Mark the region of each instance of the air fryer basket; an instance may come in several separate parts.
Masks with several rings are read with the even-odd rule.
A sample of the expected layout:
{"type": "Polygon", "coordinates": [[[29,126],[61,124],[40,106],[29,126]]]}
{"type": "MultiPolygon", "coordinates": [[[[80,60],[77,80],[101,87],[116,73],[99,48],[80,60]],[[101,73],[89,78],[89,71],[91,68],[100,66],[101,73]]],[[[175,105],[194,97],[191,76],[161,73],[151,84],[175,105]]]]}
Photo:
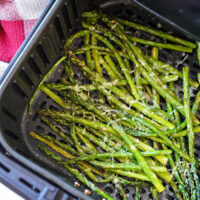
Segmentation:
{"type": "MultiPolygon", "coordinates": [[[[59,139],[61,139],[48,128],[39,118],[37,112],[38,108],[53,108],[58,107],[55,103],[44,94],[39,92],[33,106],[31,115],[27,115],[27,110],[29,101],[41,79],[52,65],[62,54],[62,46],[69,35],[80,28],[80,15],[83,10],[100,9],[112,16],[116,16],[166,31],[183,38],[188,39],[185,35],[166,24],[130,0],[118,1],[108,1],[96,0],[91,2],[88,0],[75,0],[67,0],[65,1],[56,1],[50,10],[50,14],[46,16],[36,32],[34,34],[24,50],[20,55],[18,59],[4,80],[1,88],[0,97],[0,129],[1,141],[4,147],[18,160],[53,182],[72,193],[73,195],[81,197],[83,199],[100,199],[100,197],[93,193],[91,196],[86,196],[84,193],[85,186],[83,185],[79,188],[74,187],[75,179],[62,167],[57,165],[54,161],[47,158],[38,150],[37,146],[38,142],[32,139],[29,135],[29,131],[43,132],[59,139]]],[[[196,74],[200,71],[195,51],[189,54],[168,50],[159,50],[159,59],[180,69],[183,65],[190,66],[190,70],[192,78],[196,79],[196,74]]],[[[119,195],[112,184],[98,184],[99,187],[104,188],[106,192],[116,199],[120,199],[119,195]]],[[[166,189],[163,193],[159,195],[160,199],[174,199],[173,190],[166,184],[166,189]]],[[[64,73],[62,63],[60,67],[49,79],[49,81],[58,81],[63,77],[64,73]]],[[[135,34],[144,38],[153,39],[156,41],[164,42],[160,38],[135,30],[135,34]]],[[[200,135],[196,134],[195,147],[195,153],[199,161],[200,158],[200,135]]],[[[141,188],[141,199],[153,199],[148,188],[141,188]]],[[[129,195],[129,199],[133,199],[135,192],[134,187],[127,187],[125,191],[129,195]]],[[[150,54],[151,48],[146,46],[140,46],[146,54],[150,54]]],[[[78,70],[76,74],[79,79],[83,79],[81,73],[78,70]]],[[[181,87],[177,87],[179,94],[183,94],[181,87]]],[[[191,90],[192,95],[196,94],[197,90],[191,90]]],[[[80,44],[82,40],[79,40],[76,45],[80,44]]],[[[67,133],[67,129],[62,131],[67,133]]],[[[191,100],[194,101],[193,95],[191,100]]]]}

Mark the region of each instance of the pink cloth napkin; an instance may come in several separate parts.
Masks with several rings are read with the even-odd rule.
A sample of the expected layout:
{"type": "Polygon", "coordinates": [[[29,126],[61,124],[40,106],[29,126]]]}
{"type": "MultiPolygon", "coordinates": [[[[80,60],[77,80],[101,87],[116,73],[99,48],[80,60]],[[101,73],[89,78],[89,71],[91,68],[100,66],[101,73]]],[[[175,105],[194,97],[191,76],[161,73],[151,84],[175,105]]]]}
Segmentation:
{"type": "Polygon", "coordinates": [[[2,68],[5,68],[6,64],[4,63],[9,63],[13,57],[23,41],[30,31],[32,27],[41,13],[43,11],[49,0],[0,0],[0,77],[1,75],[2,68]]]}

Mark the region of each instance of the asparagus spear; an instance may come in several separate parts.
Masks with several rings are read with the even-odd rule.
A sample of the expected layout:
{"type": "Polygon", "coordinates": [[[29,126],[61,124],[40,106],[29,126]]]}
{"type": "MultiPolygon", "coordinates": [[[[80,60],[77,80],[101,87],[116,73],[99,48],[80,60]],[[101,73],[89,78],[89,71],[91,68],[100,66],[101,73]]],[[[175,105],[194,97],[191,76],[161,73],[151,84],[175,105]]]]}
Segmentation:
{"type": "Polygon", "coordinates": [[[56,127],[57,126],[52,123],[51,122],[50,120],[42,116],[41,115],[42,120],[56,133],[59,135],[65,140],[71,144],[73,144],[73,142],[71,138],[70,138],[56,127]]]}
{"type": "Polygon", "coordinates": [[[190,102],[189,87],[189,68],[187,67],[183,67],[183,78],[184,96],[184,106],[186,115],[187,125],[188,137],[189,155],[190,155],[192,159],[191,164],[191,169],[193,173],[189,172],[191,183],[192,194],[191,195],[191,199],[196,199],[196,197],[200,198],[200,194],[199,196],[200,190],[200,186],[198,176],[196,170],[196,162],[194,152],[194,140],[195,138],[193,128],[193,124],[191,118],[190,102]],[[195,190],[194,182],[195,182],[196,188],[195,190]]]}
{"type": "Polygon", "coordinates": [[[39,84],[30,100],[29,105],[28,113],[30,114],[31,112],[31,108],[33,103],[36,98],[36,96],[41,87],[47,78],[51,75],[54,70],[56,70],[60,63],[62,63],[66,58],[66,56],[64,56],[60,58],[51,68],[42,79],[39,84]]]}
{"type": "Polygon", "coordinates": [[[187,67],[183,67],[183,80],[184,96],[184,105],[186,117],[187,123],[188,136],[189,146],[189,152],[190,156],[194,159],[194,138],[193,125],[191,119],[190,101],[189,90],[189,68],[187,67]]]}
{"type": "MultiPolygon", "coordinates": [[[[70,163],[74,163],[81,160],[91,160],[103,158],[110,158],[108,157],[116,158],[121,157],[119,158],[123,157],[127,157],[131,158],[132,156],[132,154],[128,152],[115,152],[113,153],[103,153],[91,155],[86,156],[78,157],[75,159],[68,162],[70,163]]],[[[142,155],[146,157],[160,155],[164,155],[162,154],[167,155],[172,153],[172,151],[170,150],[159,150],[155,151],[149,151],[141,152],[142,155]]]]}
{"type": "Polygon", "coordinates": [[[193,102],[192,112],[191,110],[192,114],[196,115],[197,111],[199,107],[200,101],[200,91],[199,91],[196,96],[195,99],[194,104],[193,102]]]}
{"type": "Polygon", "coordinates": [[[200,42],[198,42],[197,45],[197,57],[200,65],[200,42]]]}
{"type": "Polygon", "coordinates": [[[153,34],[160,37],[171,41],[177,43],[184,45],[191,48],[196,48],[196,44],[193,43],[176,37],[163,32],[162,31],[153,29],[142,25],[127,21],[128,20],[118,19],[117,20],[117,21],[124,25],[140,30],[153,34]]]}
{"type": "MultiPolygon", "coordinates": [[[[100,65],[98,51],[96,49],[92,49],[92,54],[94,61],[95,67],[97,72],[102,75],[102,70],[100,65]]],[[[91,39],[92,46],[93,45],[97,45],[97,41],[98,41],[94,34],[92,34],[91,39]]]]}
{"type": "Polygon", "coordinates": [[[135,200],[140,200],[140,193],[139,188],[140,187],[136,186],[136,193],[135,200]]]}
{"type": "MultiPolygon", "coordinates": [[[[183,79],[183,74],[175,68],[168,64],[162,62],[162,61],[154,59],[153,57],[145,57],[148,61],[154,65],[154,67],[161,68],[163,68],[171,73],[176,74],[182,79],[183,79]]],[[[189,80],[190,86],[191,84],[194,88],[198,88],[199,84],[199,83],[191,79],[189,80]]]]}
{"type": "MultiPolygon", "coordinates": [[[[128,200],[127,197],[127,196],[122,186],[117,182],[115,182],[115,187],[119,190],[120,194],[123,199],[124,200],[128,200]]],[[[136,187],[138,187],[137,185],[136,187]]]]}
{"type": "Polygon", "coordinates": [[[192,52],[192,48],[179,45],[172,44],[166,43],[160,43],[156,42],[143,39],[134,37],[135,36],[129,36],[129,39],[135,43],[138,43],[151,46],[159,48],[168,49],[184,52],[188,52],[190,53],[192,52]]]}
{"type": "Polygon", "coordinates": [[[200,73],[198,73],[197,76],[198,83],[200,83],[200,73]]]}
{"type": "MultiPolygon", "coordinates": [[[[156,90],[154,89],[152,89],[153,96],[154,102],[154,106],[159,107],[160,107],[160,97],[156,90]]],[[[151,53],[152,57],[156,59],[158,59],[158,48],[154,47],[153,46],[151,53]]]]}
{"type": "MultiPolygon", "coordinates": [[[[92,59],[90,49],[86,50],[87,65],[92,69],[94,68],[93,60],[92,59]]],[[[88,46],[90,43],[90,39],[91,35],[90,34],[86,34],[88,35],[85,35],[84,42],[85,46],[88,46]]]]}
{"type": "Polygon", "coordinates": [[[91,182],[80,172],[76,169],[71,167],[68,165],[63,161],[62,161],[61,157],[58,156],[53,152],[44,147],[40,147],[41,150],[49,157],[55,160],[61,164],[66,169],[80,181],[90,188],[90,189],[98,194],[103,197],[104,197],[109,200],[114,200],[114,199],[102,190],[97,187],[96,185],[91,182]]]}

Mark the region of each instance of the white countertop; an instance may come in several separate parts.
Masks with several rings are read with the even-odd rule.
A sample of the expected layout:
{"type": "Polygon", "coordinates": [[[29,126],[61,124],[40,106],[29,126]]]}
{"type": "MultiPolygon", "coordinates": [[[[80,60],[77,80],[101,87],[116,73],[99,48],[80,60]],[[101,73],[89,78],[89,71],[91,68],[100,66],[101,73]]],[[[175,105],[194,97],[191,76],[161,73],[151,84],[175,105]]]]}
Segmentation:
{"type": "Polygon", "coordinates": [[[6,186],[0,182],[0,199],[3,200],[7,199],[10,200],[24,200],[24,199],[13,191],[11,190],[6,186]]]}

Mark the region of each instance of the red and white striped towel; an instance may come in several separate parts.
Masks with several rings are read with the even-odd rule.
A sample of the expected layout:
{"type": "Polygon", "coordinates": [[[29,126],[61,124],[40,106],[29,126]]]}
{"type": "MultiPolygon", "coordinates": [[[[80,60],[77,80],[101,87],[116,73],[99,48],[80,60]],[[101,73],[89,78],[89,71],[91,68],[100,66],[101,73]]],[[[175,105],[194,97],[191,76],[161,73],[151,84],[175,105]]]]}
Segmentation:
{"type": "Polygon", "coordinates": [[[43,11],[49,0],[0,0],[0,77],[13,57],[23,41],[30,31],[32,27],[40,15],[42,11],[43,11]]]}

